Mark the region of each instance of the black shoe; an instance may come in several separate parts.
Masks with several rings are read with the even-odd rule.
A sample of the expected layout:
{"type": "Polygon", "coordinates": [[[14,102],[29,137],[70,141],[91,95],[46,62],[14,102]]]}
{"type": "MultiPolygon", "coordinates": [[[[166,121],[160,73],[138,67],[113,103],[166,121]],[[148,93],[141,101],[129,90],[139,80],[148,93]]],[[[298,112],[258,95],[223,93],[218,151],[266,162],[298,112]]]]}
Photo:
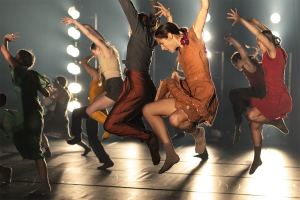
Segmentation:
{"type": "Polygon", "coordinates": [[[71,145],[77,144],[81,142],[81,138],[79,137],[74,137],[73,139],[67,140],[67,143],[71,145]]]}
{"type": "Polygon", "coordinates": [[[151,155],[152,161],[154,165],[158,165],[160,162],[159,145],[158,139],[157,139],[156,135],[152,134],[151,134],[149,139],[146,141],[148,142],[146,142],[149,149],[151,155]]]}
{"type": "Polygon", "coordinates": [[[202,161],[204,161],[208,160],[208,156],[209,158],[208,153],[206,148],[205,151],[202,153],[195,156],[196,157],[198,157],[202,159],[202,161]]]}
{"type": "Polygon", "coordinates": [[[88,148],[85,148],[84,152],[80,155],[85,156],[90,152],[91,152],[91,148],[87,147],[88,148]]]}
{"type": "Polygon", "coordinates": [[[98,170],[106,170],[106,169],[114,166],[114,165],[113,161],[109,159],[109,161],[105,162],[104,163],[102,166],[97,167],[98,170]]]}

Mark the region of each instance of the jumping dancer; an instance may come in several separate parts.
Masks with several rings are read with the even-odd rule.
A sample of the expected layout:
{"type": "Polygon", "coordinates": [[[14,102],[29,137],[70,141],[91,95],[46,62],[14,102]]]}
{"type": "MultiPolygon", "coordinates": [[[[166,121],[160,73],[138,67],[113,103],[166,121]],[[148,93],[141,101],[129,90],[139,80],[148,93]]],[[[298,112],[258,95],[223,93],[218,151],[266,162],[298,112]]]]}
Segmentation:
{"type": "Polygon", "coordinates": [[[132,33],[127,47],[126,68],[125,72],[126,77],[122,91],[120,96],[110,113],[104,125],[104,129],[119,136],[133,137],[142,140],[146,142],[151,154],[153,164],[156,165],[160,162],[159,147],[156,135],[146,130],[142,120],[142,109],[144,105],[153,101],[156,93],[156,89],[149,74],[149,69],[154,47],[156,44],[154,37],[154,30],[157,24],[157,18],[153,15],[149,16],[143,13],[138,13],[134,6],[130,0],[119,0],[120,3],[129,23],[132,33]]]}
{"type": "Polygon", "coordinates": [[[97,112],[113,106],[117,100],[120,94],[122,88],[123,82],[121,75],[120,69],[119,54],[116,48],[106,41],[101,34],[94,29],[89,25],[83,25],[74,19],[68,17],[64,17],[62,21],[67,25],[73,25],[77,27],[80,31],[90,39],[93,43],[91,47],[91,51],[94,57],[98,60],[99,64],[99,75],[100,79],[102,73],[105,78],[105,91],[102,95],[97,97],[93,103],[86,109],[87,114],[97,121],[102,124],[105,122],[107,116],[102,112],[97,112]]]}
{"type": "Polygon", "coordinates": [[[165,85],[160,92],[161,97],[165,93],[169,92],[172,97],[156,101],[145,106],[143,112],[145,117],[150,124],[154,131],[163,143],[166,154],[166,160],[163,166],[158,173],[163,173],[169,169],[180,160],[175,151],[171,141],[166,127],[161,116],[168,116],[170,122],[173,126],[187,131],[194,135],[196,143],[196,151],[202,153],[206,152],[205,145],[197,145],[200,144],[205,144],[204,139],[203,127],[197,128],[197,124],[205,124],[209,126],[213,123],[218,107],[218,102],[213,81],[212,81],[209,69],[209,64],[206,53],[205,45],[202,38],[202,33],[205,23],[209,7],[209,0],[201,0],[202,7],[191,29],[179,28],[176,24],[168,22],[162,25],[156,30],[155,35],[156,41],[161,45],[162,49],[173,53],[178,50],[178,60],[186,78],[182,84],[174,79],[169,79],[165,81],[165,85]]]}
{"type": "Polygon", "coordinates": [[[262,132],[263,124],[269,123],[274,120],[278,120],[286,117],[288,113],[292,111],[292,100],[284,83],[284,72],[287,60],[287,55],[280,45],[281,40],[277,37],[269,30],[265,30],[261,31],[259,27],[249,22],[241,17],[236,9],[235,10],[231,9],[227,14],[229,20],[233,21],[233,25],[239,23],[246,27],[257,39],[258,46],[263,55],[262,60],[262,65],[264,72],[266,91],[266,95],[263,99],[251,98],[250,103],[252,107],[247,112],[247,116],[250,122],[250,128],[251,130],[254,148],[254,158],[249,173],[253,174],[258,167],[262,164],[261,158],[262,136],[262,132]]]}

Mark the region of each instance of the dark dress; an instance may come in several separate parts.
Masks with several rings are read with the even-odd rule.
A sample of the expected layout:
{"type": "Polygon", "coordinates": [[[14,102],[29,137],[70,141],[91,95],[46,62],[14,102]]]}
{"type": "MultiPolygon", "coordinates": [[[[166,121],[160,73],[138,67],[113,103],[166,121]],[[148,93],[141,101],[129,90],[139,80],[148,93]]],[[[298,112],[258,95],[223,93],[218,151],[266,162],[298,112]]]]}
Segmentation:
{"type": "Polygon", "coordinates": [[[20,122],[17,127],[13,134],[14,143],[17,149],[23,158],[33,160],[42,159],[43,155],[41,149],[41,138],[43,123],[43,119],[42,115],[43,111],[38,98],[38,92],[49,86],[49,81],[45,77],[41,76],[38,72],[19,66],[14,69],[12,73],[14,85],[18,96],[18,100],[20,100],[18,111],[20,119],[20,122]]]}

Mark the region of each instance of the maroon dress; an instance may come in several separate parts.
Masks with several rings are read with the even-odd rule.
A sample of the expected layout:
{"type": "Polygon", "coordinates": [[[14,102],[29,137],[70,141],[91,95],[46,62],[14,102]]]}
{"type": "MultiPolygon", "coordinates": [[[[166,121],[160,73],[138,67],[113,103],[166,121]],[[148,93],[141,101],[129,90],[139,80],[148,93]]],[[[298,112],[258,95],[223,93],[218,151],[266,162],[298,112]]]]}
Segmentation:
{"type": "Polygon", "coordinates": [[[276,58],[273,59],[272,60],[266,52],[263,56],[262,64],[265,75],[266,92],[266,96],[262,99],[252,98],[251,101],[251,105],[257,108],[266,118],[270,120],[274,120],[286,117],[287,113],[291,112],[292,108],[292,99],[285,85],[284,80],[284,74],[287,58],[286,52],[281,48],[276,48],[276,58]]]}

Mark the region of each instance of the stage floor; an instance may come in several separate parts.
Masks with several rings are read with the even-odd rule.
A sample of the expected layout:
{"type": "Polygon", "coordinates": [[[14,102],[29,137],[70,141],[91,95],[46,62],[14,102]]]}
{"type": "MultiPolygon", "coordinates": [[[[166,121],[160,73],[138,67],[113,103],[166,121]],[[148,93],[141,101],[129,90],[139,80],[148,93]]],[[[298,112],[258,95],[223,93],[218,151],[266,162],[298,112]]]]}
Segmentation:
{"type": "MultiPolygon", "coordinates": [[[[194,199],[213,200],[217,199],[224,200],[262,200],[295,199],[300,198],[300,160],[299,147],[269,145],[264,147],[262,153],[263,164],[254,175],[248,175],[248,169],[252,159],[251,143],[246,145],[242,144],[235,146],[212,143],[208,144],[209,158],[205,163],[195,156],[192,138],[188,136],[175,142],[176,150],[182,160],[170,170],[162,175],[157,173],[163,163],[158,166],[153,166],[146,145],[138,141],[124,140],[112,140],[105,142],[105,147],[115,164],[110,170],[104,171],[97,170],[99,164],[95,156],[92,152],[86,157],[81,157],[82,149],[77,146],[71,146],[60,140],[50,140],[53,154],[52,158],[48,159],[49,174],[53,190],[52,194],[39,199],[60,199],[71,200],[75,199],[124,200],[133,200],[137,199],[148,200],[194,199]]],[[[33,162],[22,160],[14,148],[8,146],[0,156],[2,165],[13,167],[13,183],[0,189],[0,200],[33,199],[26,197],[28,192],[35,188],[38,178],[33,162]]],[[[161,153],[163,160],[165,155],[161,153]]]]}

